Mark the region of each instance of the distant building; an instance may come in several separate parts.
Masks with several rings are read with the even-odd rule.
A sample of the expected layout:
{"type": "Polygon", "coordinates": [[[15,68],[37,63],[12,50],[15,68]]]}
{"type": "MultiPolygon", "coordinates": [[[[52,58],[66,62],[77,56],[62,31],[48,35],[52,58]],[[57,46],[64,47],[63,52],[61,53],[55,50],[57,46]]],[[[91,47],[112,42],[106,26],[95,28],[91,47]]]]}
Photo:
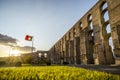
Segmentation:
{"type": "Polygon", "coordinates": [[[46,51],[37,51],[38,59],[41,60],[47,60],[48,58],[48,53],[50,52],[46,51]]]}
{"type": "Polygon", "coordinates": [[[40,59],[41,60],[48,60],[48,53],[50,52],[46,51],[38,51],[31,53],[27,53],[21,54],[21,58],[23,59],[29,56],[32,56],[33,60],[34,63],[38,63],[40,59]]]}

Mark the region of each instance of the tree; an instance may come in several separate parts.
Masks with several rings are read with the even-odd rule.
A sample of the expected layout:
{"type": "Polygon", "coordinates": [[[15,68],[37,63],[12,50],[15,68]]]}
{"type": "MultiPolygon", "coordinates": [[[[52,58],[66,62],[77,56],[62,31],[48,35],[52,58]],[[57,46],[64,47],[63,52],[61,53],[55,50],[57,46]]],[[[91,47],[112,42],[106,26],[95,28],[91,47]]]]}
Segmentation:
{"type": "Polygon", "coordinates": [[[29,55],[25,57],[24,60],[25,63],[31,64],[33,59],[32,56],[33,55],[29,55]]]}

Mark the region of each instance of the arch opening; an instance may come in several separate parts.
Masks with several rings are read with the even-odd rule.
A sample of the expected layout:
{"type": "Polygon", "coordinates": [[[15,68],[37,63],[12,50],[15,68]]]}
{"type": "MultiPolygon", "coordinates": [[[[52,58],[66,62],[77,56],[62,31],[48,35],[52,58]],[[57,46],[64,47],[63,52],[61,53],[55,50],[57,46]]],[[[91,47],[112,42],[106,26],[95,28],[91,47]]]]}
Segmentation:
{"type": "Polygon", "coordinates": [[[110,25],[109,23],[106,27],[106,29],[107,33],[111,33],[111,30],[110,25]]]}
{"type": "Polygon", "coordinates": [[[107,10],[104,14],[104,18],[103,16],[104,19],[104,22],[108,21],[109,19],[108,11],[107,10]]]}
{"type": "Polygon", "coordinates": [[[102,11],[106,9],[108,6],[106,2],[105,1],[102,5],[101,9],[102,11]]]}

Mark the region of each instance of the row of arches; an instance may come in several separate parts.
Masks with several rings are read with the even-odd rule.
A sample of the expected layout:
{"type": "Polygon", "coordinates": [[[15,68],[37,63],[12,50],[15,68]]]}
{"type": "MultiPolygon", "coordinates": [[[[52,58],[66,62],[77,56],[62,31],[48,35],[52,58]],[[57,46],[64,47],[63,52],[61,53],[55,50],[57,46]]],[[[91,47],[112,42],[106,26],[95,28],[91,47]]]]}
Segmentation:
{"type": "MultiPolygon", "coordinates": [[[[93,59],[91,58],[94,58],[94,55],[93,55],[95,51],[94,50],[94,44],[95,46],[97,42],[99,43],[100,41],[101,46],[99,48],[101,48],[102,54],[105,54],[105,57],[110,57],[108,56],[106,50],[107,52],[106,48],[107,49],[105,45],[111,46],[112,48],[112,52],[113,50],[113,44],[111,34],[111,29],[109,21],[109,15],[107,2],[104,1],[100,6],[99,11],[100,11],[100,15],[95,15],[98,16],[99,16],[101,21],[100,25],[98,24],[100,23],[97,23],[99,26],[97,26],[97,29],[96,28],[96,26],[92,25],[95,24],[93,21],[93,17],[94,18],[92,14],[88,14],[87,17],[88,18],[83,20],[87,20],[87,24],[84,25],[86,25],[85,27],[81,20],[77,23],[74,26],[74,27],[69,30],[55,45],[53,49],[54,54],[56,53],[57,55],[57,53],[61,56],[63,57],[58,59],[58,60],[62,59],[63,60],[65,59],[66,61],[70,61],[70,59],[72,64],[73,62],[72,58],[74,58],[75,61],[77,61],[77,58],[80,58],[81,60],[81,64],[83,62],[85,62],[81,59],[83,54],[83,58],[87,57],[87,60],[85,60],[89,62],[86,62],[91,64],[94,63],[93,59]],[[108,38],[107,40],[109,42],[107,43],[103,41],[106,39],[106,34],[108,38]],[[99,38],[96,40],[94,39],[99,38]],[[96,36],[97,33],[97,38],[96,36]],[[87,37],[86,35],[87,33],[87,37]],[[78,56],[79,53],[79,57],[78,56]]],[[[87,16],[83,17],[86,18],[86,17],[87,16]]],[[[97,50],[99,51],[101,49],[97,50]]],[[[111,58],[107,59],[109,60],[111,58]]],[[[100,21],[97,21],[99,22],[100,22],[100,21]]]]}
{"type": "MultiPolygon", "coordinates": [[[[105,2],[104,1],[100,7],[101,15],[101,17],[102,21],[101,19],[102,23],[105,22],[109,21],[108,7],[107,3],[105,2]]],[[[87,18],[88,26],[89,26],[92,31],[94,27],[93,28],[92,18],[92,14],[89,14],[87,18]]],[[[111,31],[110,24],[107,24],[106,27],[107,34],[108,33],[112,32],[111,31]]],[[[81,21],[79,23],[78,29],[79,27],[79,32],[83,27],[83,25],[81,21]]],[[[75,28],[73,28],[73,34],[74,32],[73,36],[73,38],[75,34],[76,36],[77,29],[75,28]]],[[[69,32],[69,33],[68,36],[69,34],[69,39],[71,39],[71,32],[69,32]]],[[[94,33],[91,33],[91,36],[94,36],[94,33]]]]}
{"type": "MultiPolygon", "coordinates": [[[[102,27],[106,27],[104,28],[106,33],[104,34],[108,34],[111,33],[111,28],[109,23],[109,19],[108,6],[107,2],[103,2],[100,7],[101,17],[101,23],[106,25],[102,26],[102,27]]],[[[92,17],[92,16],[90,13],[87,18],[88,26],[91,28],[89,29],[93,30],[94,26],[93,28],[92,17]]],[[[114,49],[113,44],[112,38],[110,35],[109,41],[108,39],[109,44],[112,48],[112,53],[113,51],[113,47],[114,49]]],[[[80,31],[83,26],[82,22],[80,22],[79,25],[80,31]]],[[[89,35],[94,36],[94,32],[92,31],[92,33],[89,35]]]]}
{"type": "Polygon", "coordinates": [[[113,43],[111,33],[111,29],[109,21],[108,7],[108,6],[106,2],[103,2],[101,6],[101,16],[102,30],[103,42],[105,45],[104,44],[105,50],[104,49],[105,53],[104,52],[105,56],[106,60],[106,64],[116,63],[114,61],[113,54],[114,56],[113,47],[113,43]]]}
{"type": "MultiPolygon", "coordinates": [[[[101,13],[102,21],[101,21],[103,25],[104,26],[102,26],[105,31],[105,33],[103,35],[111,33],[111,28],[109,22],[109,17],[108,10],[108,6],[106,2],[103,2],[102,6],[101,7],[101,13]],[[105,28],[104,29],[104,27],[105,27],[105,28]]],[[[108,40],[109,44],[112,48],[112,53],[113,51],[113,43],[111,35],[108,40]]]]}
{"type": "MultiPolygon", "coordinates": [[[[110,48],[109,47],[110,51],[113,51],[111,52],[110,53],[110,55],[106,55],[104,56],[109,57],[111,55],[111,56],[114,55],[113,48],[114,50],[113,41],[111,35],[111,29],[109,21],[109,14],[108,9],[108,5],[106,1],[104,1],[100,6],[100,12],[101,16],[100,14],[101,18],[102,30],[99,31],[102,32],[103,39],[104,37],[106,40],[106,36],[103,35],[110,35],[107,41],[108,41],[108,45],[110,48]]],[[[92,14],[89,14],[87,18],[87,19],[89,30],[90,31],[88,35],[89,39],[91,39],[93,43],[89,42],[87,43],[91,43],[88,45],[93,45],[88,47],[90,48],[91,47],[95,48],[93,47],[94,43],[94,26],[92,20],[93,16],[92,18],[92,14]]],[[[79,27],[79,33],[81,31],[84,26],[83,25],[81,21],[79,23],[78,29],[79,27]]],[[[75,36],[77,31],[76,28],[73,28],[73,34],[74,32],[73,36],[74,38],[74,34],[75,36]]],[[[69,39],[71,39],[71,34],[69,31],[69,39]]],[[[103,54],[105,54],[109,53],[107,51],[105,51],[107,52],[103,54]]],[[[104,42],[103,40],[104,45],[105,45],[107,44],[105,43],[104,42]]],[[[107,46],[103,47],[105,48],[107,46]]],[[[94,51],[92,50],[91,50],[92,52],[94,51]]]]}

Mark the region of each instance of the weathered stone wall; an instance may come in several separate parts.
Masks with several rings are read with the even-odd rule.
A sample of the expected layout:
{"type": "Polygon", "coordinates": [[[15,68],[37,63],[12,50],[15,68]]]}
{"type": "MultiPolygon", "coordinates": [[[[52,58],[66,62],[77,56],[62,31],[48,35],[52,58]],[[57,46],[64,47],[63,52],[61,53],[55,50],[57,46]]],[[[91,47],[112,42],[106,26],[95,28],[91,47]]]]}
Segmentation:
{"type": "Polygon", "coordinates": [[[114,52],[116,57],[120,57],[120,1],[118,0],[107,0],[109,6],[108,10],[109,8],[109,12],[110,20],[111,28],[112,32],[111,33],[114,45],[114,52]]]}
{"type": "Polygon", "coordinates": [[[116,57],[120,57],[120,1],[118,0],[100,0],[77,22],[72,27],[60,40],[56,42],[54,46],[49,50],[50,54],[49,53],[51,62],[60,63],[61,65],[64,61],[65,62],[72,64],[113,64],[115,63],[115,59],[116,57]],[[111,37],[112,37],[114,49],[114,54],[111,49],[112,47],[109,42],[109,41],[111,37]],[[110,27],[111,31],[109,30],[108,32],[107,27],[110,27]],[[106,14],[109,16],[107,20],[106,18],[106,14]]]}

